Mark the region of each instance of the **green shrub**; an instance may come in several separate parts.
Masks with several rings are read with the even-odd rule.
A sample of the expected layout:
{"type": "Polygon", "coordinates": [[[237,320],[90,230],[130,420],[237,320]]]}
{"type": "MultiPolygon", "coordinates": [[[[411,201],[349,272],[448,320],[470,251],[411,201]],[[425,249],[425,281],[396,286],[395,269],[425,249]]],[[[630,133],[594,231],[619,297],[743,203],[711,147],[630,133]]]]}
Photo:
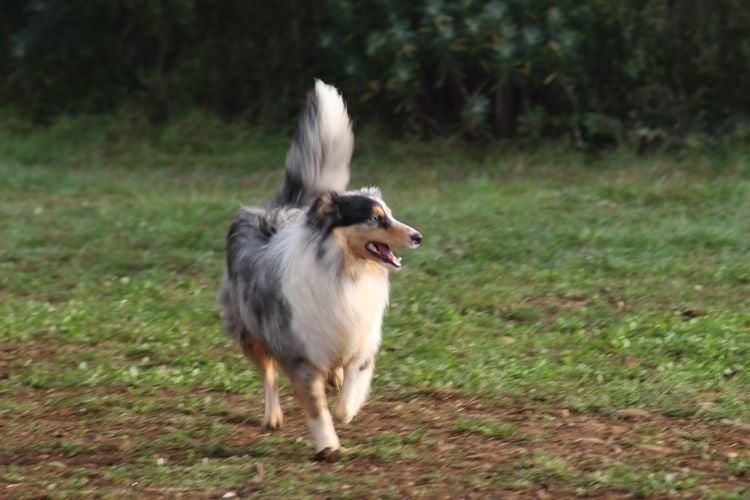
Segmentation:
{"type": "Polygon", "coordinates": [[[197,107],[221,116],[289,126],[313,77],[328,79],[343,89],[354,115],[377,119],[397,131],[410,131],[421,135],[460,134],[468,138],[522,136],[532,140],[568,134],[578,146],[619,144],[628,139],[643,148],[660,147],[703,134],[725,135],[746,123],[750,108],[750,9],[737,0],[587,0],[416,0],[408,3],[383,0],[329,0],[325,2],[238,0],[211,2],[207,0],[10,0],[0,18],[0,72],[4,80],[0,97],[41,119],[59,113],[109,111],[127,105],[145,110],[154,122],[197,107]]]}
{"type": "MultiPolygon", "coordinates": [[[[349,86],[367,90],[360,95],[389,112],[390,117],[412,129],[427,133],[460,131],[472,136],[493,132],[500,135],[509,135],[518,121],[535,113],[537,104],[547,102],[569,108],[563,89],[572,74],[577,36],[566,26],[561,10],[544,1],[466,1],[446,2],[438,0],[399,2],[331,0],[330,10],[339,13],[323,36],[323,46],[332,52],[344,71],[341,76],[349,86]]],[[[553,121],[534,123],[531,133],[538,134],[553,121]]]]}

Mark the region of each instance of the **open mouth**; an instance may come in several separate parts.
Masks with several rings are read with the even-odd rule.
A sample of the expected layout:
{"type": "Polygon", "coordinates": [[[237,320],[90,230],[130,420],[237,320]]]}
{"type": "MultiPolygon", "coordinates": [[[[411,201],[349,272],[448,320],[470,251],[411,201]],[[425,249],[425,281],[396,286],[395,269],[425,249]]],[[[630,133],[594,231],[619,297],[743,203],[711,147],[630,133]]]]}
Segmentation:
{"type": "Polygon", "coordinates": [[[377,257],[385,264],[397,269],[401,267],[401,259],[394,254],[389,245],[377,242],[369,242],[365,247],[369,252],[377,257]]]}

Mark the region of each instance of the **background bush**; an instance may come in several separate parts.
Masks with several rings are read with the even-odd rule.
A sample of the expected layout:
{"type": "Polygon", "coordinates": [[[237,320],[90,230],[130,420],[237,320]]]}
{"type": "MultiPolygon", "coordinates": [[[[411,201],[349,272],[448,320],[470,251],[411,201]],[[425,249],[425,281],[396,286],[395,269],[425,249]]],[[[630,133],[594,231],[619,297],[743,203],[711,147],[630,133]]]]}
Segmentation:
{"type": "Polygon", "coordinates": [[[468,0],[440,1],[330,0],[326,2],[249,0],[3,0],[0,21],[0,73],[3,79],[2,100],[39,119],[70,112],[108,112],[124,106],[144,109],[155,123],[197,107],[228,119],[241,118],[254,122],[289,124],[314,76],[336,83],[345,93],[355,116],[375,117],[393,130],[429,135],[459,133],[469,138],[521,136],[533,139],[567,134],[579,145],[611,144],[633,137],[639,144],[662,143],[693,134],[721,134],[744,122],[750,110],[750,12],[743,0],[468,0]]]}

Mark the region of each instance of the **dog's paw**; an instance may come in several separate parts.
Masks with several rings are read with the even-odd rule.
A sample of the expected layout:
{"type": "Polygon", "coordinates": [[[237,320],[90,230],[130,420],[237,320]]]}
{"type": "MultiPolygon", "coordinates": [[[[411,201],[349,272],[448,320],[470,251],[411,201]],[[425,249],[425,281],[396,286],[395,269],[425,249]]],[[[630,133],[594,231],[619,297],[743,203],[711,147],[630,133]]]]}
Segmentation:
{"type": "Polygon", "coordinates": [[[321,462],[328,462],[330,463],[338,461],[341,455],[342,448],[338,448],[334,449],[330,447],[326,447],[313,455],[313,460],[321,462]]]}
{"type": "Polygon", "coordinates": [[[332,414],[333,418],[336,423],[345,424],[349,424],[355,415],[351,412],[350,412],[345,408],[341,405],[336,405],[333,410],[332,414]]]}
{"type": "Polygon", "coordinates": [[[263,431],[270,431],[279,429],[282,425],[284,420],[283,413],[279,407],[276,411],[273,411],[268,414],[264,415],[261,425],[263,431]]]}

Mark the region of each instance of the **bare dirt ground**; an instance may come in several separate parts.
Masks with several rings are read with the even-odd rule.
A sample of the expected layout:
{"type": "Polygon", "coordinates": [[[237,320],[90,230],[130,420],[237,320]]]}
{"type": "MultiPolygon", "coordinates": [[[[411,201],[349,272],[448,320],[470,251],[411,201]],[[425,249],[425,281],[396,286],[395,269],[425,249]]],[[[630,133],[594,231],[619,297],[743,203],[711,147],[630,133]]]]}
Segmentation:
{"type": "MultiPolygon", "coordinates": [[[[287,475],[302,477],[333,473],[335,495],[306,493],[322,497],[348,495],[369,497],[395,493],[401,496],[527,498],[560,498],[576,496],[616,498],[630,498],[634,491],[616,482],[597,484],[591,477],[617,463],[645,474],[651,470],[669,470],[700,475],[700,486],[728,492],[741,488],[747,479],[727,473],[727,460],[750,455],[750,430],[746,426],[706,422],[692,418],[667,418],[636,410],[622,410],[616,417],[526,406],[516,401],[493,401],[461,397],[451,393],[425,392],[408,399],[398,394],[376,394],[356,422],[339,430],[344,442],[354,446],[338,464],[310,463],[307,435],[300,412],[290,400],[285,402],[287,420],[279,436],[295,445],[281,444],[269,454],[254,456],[253,446],[268,436],[258,426],[259,405],[239,395],[213,393],[212,397],[228,399],[229,407],[211,416],[230,429],[219,451],[199,447],[197,456],[242,457],[255,464],[245,481],[220,488],[150,484],[119,484],[107,470],[125,464],[139,464],[148,452],[123,435],[156,441],[175,425],[163,416],[163,408],[173,407],[182,395],[162,392],[155,399],[163,406],[119,420],[106,415],[106,407],[98,411],[87,409],[84,415],[75,405],[61,406],[60,401],[78,398],[78,394],[29,389],[6,402],[25,405],[26,411],[6,414],[0,425],[2,444],[1,467],[25,472],[26,481],[13,481],[8,474],[0,474],[0,497],[44,497],[52,494],[41,485],[41,479],[74,470],[88,470],[83,495],[99,493],[145,497],[220,497],[229,490],[241,496],[275,492],[275,485],[287,475]],[[39,446],[50,441],[64,441],[74,436],[85,436],[86,446],[73,449],[56,446],[39,446]],[[495,432],[459,425],[463,422],[486,422],[495,432]],[[378,476],[382,482],[376,487],[357,478],[378,476]],[[275,468],[272,480],[267,477],[265,468],[270,462],[275,468]],[[373,436],[388,436],[389,442],[372,442],[373,436]],[[364,451],[359,443],[371,443],[364,451]]],[[[160,447],[158,455],[174,465],[196,460],[195,441],[160,447]]],[[[125,387],[119,397],[128,399],[125,387]]]]}

